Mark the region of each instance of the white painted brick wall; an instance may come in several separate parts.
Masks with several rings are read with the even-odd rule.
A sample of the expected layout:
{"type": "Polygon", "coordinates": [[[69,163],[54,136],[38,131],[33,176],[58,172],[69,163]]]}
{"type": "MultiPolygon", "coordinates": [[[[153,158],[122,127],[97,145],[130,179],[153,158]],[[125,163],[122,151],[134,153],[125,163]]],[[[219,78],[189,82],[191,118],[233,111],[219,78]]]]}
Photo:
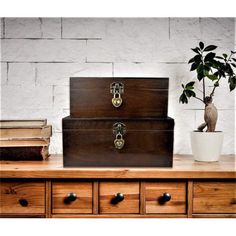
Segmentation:
{"type": "Polygon", "coordinates": [[[56,39],[52,40],[44,39],[37,39],[33,40],[29,39],[2,39],[2,61],[25,62],[75,62],[73,61],[80,62],[85,62],[86,56],[86,40],[66,40],[56,39]]]}
{"type": "Polygon", "coordinates": [[[8,66],[8,72],[7,74],[8,78],[8,82],[7,80],[8,85],[15,85],[30,86],[35,85],[36,81],[35,72],[36,74],[35,67],[35,63],[9,63],[8,66]]]}
{"type": "MultiPolygon", "coordinates": [[[[178,100],[181,92],[180,84],[196,78],[195,73],[189,72],[189,66],[187,62],[193,55],[190,48],[195,47],[200,39],[207,44],[216,44],[220,53],[229,51],[236,47],[235,33],[236,29],[236,18],[230,18],[1,18],[1,42],[0,47],[1,57],[1,119],[22,119],[47,118],[49,123],[53,125],[53,133],[50,149],[51,153],[62,153],[62,134],[61,119],[69,114],[69,76],[121,76],[170,77],[168,114],[175,119],[175,134],[174,153],[191,153],[190,140],[190,131],[194,130],[203,121],[203,105],[196,100],[191,100],[188,105],[179,104],[178,100]]],[[[219,110],[219,120],[216,129],[225,131],[225,138],[223,148],[225,154],[235,153],[235,92],[230,94],[225,80],[220,89],[216,90],[215,103],[219,110]]]]}
{"type": "Polygon", "coordinates": [[[50,38],[54,39],[57,38],[61,38],[61,18],[41,18],[41,34],[42,38],[50,38]]]}
{"type": "Polygon", "coordinates": [[[1,68],[1,78],[0,83],[1,85],[5,85],[7,82],[7,65],[8,67],[7,63],[2,63],[0,64],[1,68]]]}
{"type": "Polygon", "coordinates": [[[34,83],[31,85],[26,85],[28,86],[21,85],[17,86],[13,85],[2,85],[1,101],[2,105],[2,109],[14,111],[16,107],[17,108],[32,108],[36,109],[47,108],[49,109],[53,107],[53,100],[52,98],[53,90],[52,86],[37,86],[36,87],[34,83]]]}
{"type": "Polygon", "coordinates": [[[195,39],[199,40],[201,37],[201,27],[199,23],[199,18],[172,18],[174,19],[170,19],[170,38],[176,40],[191,39],[195,39]]]}
{"type": "Polygon", "coordinates": [[[41,32],[40,19],[38,18],[6,18],[5,21],[5,38],[40,38],[41,36],[41,32]]]}
{"type": "Polygon", "coordinates": [[[69,85],[69,77],[76,76],[86,77],[87,76],[104,76],[111,77],[112,75],[112,63],[37,63],[36,69],[37,71],[37,84],[46,85],[69,85]]]}

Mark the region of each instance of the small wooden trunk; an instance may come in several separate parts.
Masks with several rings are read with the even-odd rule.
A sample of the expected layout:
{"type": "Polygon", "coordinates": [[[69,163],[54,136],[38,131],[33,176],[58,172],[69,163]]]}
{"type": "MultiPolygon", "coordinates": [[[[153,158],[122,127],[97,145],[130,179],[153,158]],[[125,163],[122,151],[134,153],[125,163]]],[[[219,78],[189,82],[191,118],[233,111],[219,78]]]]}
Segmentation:
{"type": "Polygon", "coordinates": [[[173,143],[173,136],[174,120],[170,118],[120,119],[111,118],[107,119],[86,119],[67,117],[63,119],[63,142],[64,164],[65,167],[121,167],[172,167],[173,143]],[[120,138],[124,140],[123,146],[117,146],[116,141],[120,142],[120,138]]]}
{"type": "Polygon", "coordinates": [[[113,117],[127,118],[156,117],[166,117],[168,108],[168,78],[95,78],[91,78],[70,78],[70,113],[71,117],[87,118],[104,117],[110,118],[113,117]]]}

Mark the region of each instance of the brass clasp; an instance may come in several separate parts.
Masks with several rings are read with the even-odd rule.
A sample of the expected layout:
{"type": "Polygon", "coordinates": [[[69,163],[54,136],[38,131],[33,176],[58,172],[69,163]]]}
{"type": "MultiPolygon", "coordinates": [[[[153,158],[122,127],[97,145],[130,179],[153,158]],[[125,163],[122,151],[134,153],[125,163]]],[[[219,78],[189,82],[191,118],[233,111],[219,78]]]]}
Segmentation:
{"type": "Polygon", "coordinates": [[[114,94],[113,95],[112,102],[113,106],[117,108],[121,106],[122,105],[122,101],[123,101],[121,97],[121,94],[125,93],[124,92],[124,84],[120,82],[112,82],[114,83],[110,84],[110,93],[114,94]]]}
{"type": "Polygon", "coordinates": [[[124,147],[125,141],[123,138],[123,135],[126,133],[125,124],[121,123],[122,122],[118,122],[113,125],[113,134],[115,134],[115,136],[114,145],[116,149],[122,149],[124,147]]]}

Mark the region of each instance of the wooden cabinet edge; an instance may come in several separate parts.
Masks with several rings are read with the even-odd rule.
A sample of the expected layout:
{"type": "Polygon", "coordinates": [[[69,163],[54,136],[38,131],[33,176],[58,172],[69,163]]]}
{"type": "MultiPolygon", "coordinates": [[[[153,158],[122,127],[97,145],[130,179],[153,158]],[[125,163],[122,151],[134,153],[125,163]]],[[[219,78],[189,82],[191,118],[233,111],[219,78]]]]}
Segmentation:
{"type": "Polygon", "coordinates": [[[1,179],[26,179],[24,178],[33,179],[84,179],[82,180],[89,179],[94,179],[92,180],[101,179],[144,179],[170,179],[168,180],[181,179],[212,180],[216,179],[227,180],[233,179],[236,180],[236,176],[235,172],[222,173],[222,172],[205,173],[199,172],[190,173],[181,171],[182,172],[168,171],[150,171],[146,170],[146,171],[137,170],[137,171],[133,170],[129,171],[129,170],[109,172],[105,171],[81,170],[74,170],[68,169],[64,171],[51,171],[43,173],[43,174],[37,171],[15,171],[9,170],[11,171],[6,171],[0,170],[1,179]]]}
{"type": "Polygon", "coordinates": [[[194,213],[196,214],[192,214],[192,218],[236,218],[236,214],[229,214],[231,213],[226,214],[222,213],[222,214],[215,213],[217,214],[198,214],[194,213]]]}
{"type": "Polygon", "coordinates": [[[187,215],[185,214],[101,214],[97,215],[93,214],[72,214],[53,214],[52,213],[51,218],[187,218],[187,215]]]}

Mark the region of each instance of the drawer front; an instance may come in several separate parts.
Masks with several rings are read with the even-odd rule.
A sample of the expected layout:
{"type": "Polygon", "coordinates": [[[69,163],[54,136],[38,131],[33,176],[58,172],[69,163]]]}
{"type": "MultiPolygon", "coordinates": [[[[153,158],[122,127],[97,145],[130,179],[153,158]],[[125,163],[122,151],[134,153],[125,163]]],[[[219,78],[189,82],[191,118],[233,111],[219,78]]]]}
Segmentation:
{"type": "Polygon", "coordinates": [[[193,199],[193,213],[236,213],[236,183],[230,182],[195,182],[194,184],[193,199]]]}
{"type": "Polygon", "coordinates": [[[168,78],[95,78],[70,78],[70,113],[72,117],[88,118],[101,117],[155,117],[159,116],[163,117],[167,117],[168,101],[168,78]],[[112,99],[114,95],[111,92],[110,85],[115,82],[123,83],[123,90],[120,94],[122,101],[121,106],[115,107],[112,103],[112,99]]]}
{"type": "Polygon", "coordinates": [[[45,182],[1,182],[0,188],[1,192],[0,201],[1,210],[0,213],[5,214],[45,214],[45,182]]]}
{"type": "Polygon", "coordinates": [[[114,213],[125,213],[123,214],[130,213],[139,213],[139,182],[102,182],[100,183],[99,194],[99,206],[100,212],[101,214],[114,213]],[[122,201],[122,197],[123,195],[124,199],[122,201]]]}
{"type": "Polygon", "coordinates": [[[145,205],[146,213],[148,214],[163,213],[167,213],[172,214],[170,213],[181,214],[186,213],[186,183],[180,182],[173,183],[169,183],[145,182],[144,185],[145,193],[144,191],[145,199],[145,205]]]}
{"type": "Polygon", "coordinates": [[[83,213],[88,214],[92,213],[92,195],[93,191],[92,182],[54,182],[52,185],[52,213],[83,213]]]}

